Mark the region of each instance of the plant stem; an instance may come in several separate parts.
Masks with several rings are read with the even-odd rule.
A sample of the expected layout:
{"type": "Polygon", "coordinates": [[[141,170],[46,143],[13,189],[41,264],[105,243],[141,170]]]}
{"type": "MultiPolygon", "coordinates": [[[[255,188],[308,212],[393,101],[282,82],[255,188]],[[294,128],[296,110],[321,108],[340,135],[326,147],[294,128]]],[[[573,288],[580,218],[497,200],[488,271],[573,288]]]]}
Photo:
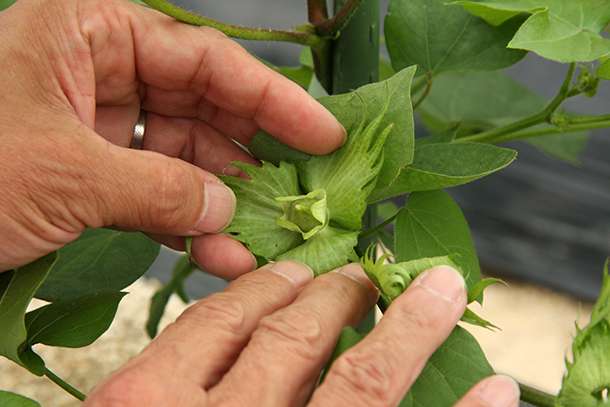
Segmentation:
{"type": "Polygon", "coordinates": [[[86,395],[81,392],[70,385],[56,375],[47,368],[45,368],[45,376],[47,377],[56,384],[64,390],[79,400],[84,402],[86,395]]]}
{"type": "Polygon", "coordinates": [[[560,129],[556,127],[527,131],[510,134],[505,136],[496,138],[493,142],[496,143],[500,143],[519,139],[532,138],[534,137],[552,134],[558,134],[593,129],[610,127],[610,120],[605,122],[596,122],[572,125],[571,125],[566,129],[560,129]]]}
{"type": "Polygon", "coordinates": [[[428,82],[427,80],[427,85],[424,92],[421,96],[417,102],[413,103],[412,108],[413,110],[417,109],[426,98],[430,92],[433,82],[433,78],[429,78],[428,82]]]}
{"type": "Polygon", "coordinates": [[[327,5],[325,0],[307,0],[308,14],[308,21],[313,24],[320,21],[324,21],[328,19],[328,14],[327,5]]]}
{"type": "Polygon", "coordinates": [[[265,29],[259,29],[237,26],[216,21],[188,11],[174,5],[164,0],[142,0],[145,4],[178,20],[192,25],[201,26],[208,26],[217,29],[230,37],[249,40],[262,40],[288,42],[315,47],[319,46],[324,40],[313,32],[288,31],[265,29]]]}
{"type": "Polygon", "coordinates": [[[411,89],[411,96],[413,96],[423,88],[429,83],[429,79],[428,75],[422,75],[414,81],[412,84],[411,89]]]}
{"type": "Polygon", "coordinates": [[[328,20],[322,21],[316,24],[314,24],[319,34],[333,37],[344,27],[354,14],[363,1],[364,0],[347,0],[337,12],[333,18],[328,20]]]}
{"type": "Polygon", "coordinates": [[[358,237],[359,240],[363,240],[373,235],[395,220],[398,214],[397,212],[396,214],[389,218],[385,221],[370,229],[365,232],[361,233],[358,237]]]}
{"type": "Polygon", "coordinates": [[[551,116],[568,96],[571,81],[576,64],[572,62],[565,79],[556,97],[542,111],[504,126],[469,136],[456,139],[455,142],[470,142],[493,143],[497,142],[496,140],[506,135],[546,122],[550,122],[551,116]]]}
{"type": "Polygon", "coordinates": [[[554,407],[556,397],[552,395],[533,388],[523,384],[519,382],[519,386],[521,393],[521,400],[530,404],[540,407],[554,407]]]}

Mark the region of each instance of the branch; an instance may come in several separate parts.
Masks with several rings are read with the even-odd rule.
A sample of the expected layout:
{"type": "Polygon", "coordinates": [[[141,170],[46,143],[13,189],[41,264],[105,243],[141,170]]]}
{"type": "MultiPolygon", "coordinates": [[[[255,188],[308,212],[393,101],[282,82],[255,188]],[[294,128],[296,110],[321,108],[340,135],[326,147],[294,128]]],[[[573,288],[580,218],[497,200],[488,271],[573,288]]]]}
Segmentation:
{"type": "MultiPolygon", "coordinates": [[[[565,129],[554,127],[542,129],[520,132],[510,134],[490,140],[491,143],[500,143],[515,140],[535,137],[552,134],[556,134],[595,129],[610,127],[610,121],[588,122],[583,122],[583,124],[577,124],[571,125],[572,121],[569,121],[570,125],[565,129]]],[[[580,119],[587,119],[586,118],[578,118],[580,119]]]]}
{"type": "Polygon", "coordinates": [[[347,0],[332,19],[320,21],[313,24],[316,26],[317,32],[325,37],[333,37],[338,34],[340,30],[344,27],[364,0],[347,0]]]}
{"type": "Polygon", "coordinates": [[[572,62],[565,79],[557,95],[542,111],[507,125],[503,126],[473,135],[456,139],[455,142],[471,142],[492,143],[503,136],[546,122],[549,122],[552,115],[568,96],[570,89],[569,88],[576,64],[572,62]]]}
{"type": "Polygon", "coordinates": [[[315,25],[316,22],[323,21],[328,19],[328,14],[327,5],[325,0],[307,0],[308,12],[308,21],[315,25]]]}
{"type": "Polygon", "coordinates": [[[289,42],[307,46],[316,47],[322,43],[322,38],[312,32],[300,31],[288,31],[265,29],[257,29],[237,26],[216,21],[188,11],[174,5],[164,0],[141,0],[147,5],[167,15],[185,23],[198,26],[208,26],[217,29],[230,37],[249,40],[261,40],[289,42]]]}

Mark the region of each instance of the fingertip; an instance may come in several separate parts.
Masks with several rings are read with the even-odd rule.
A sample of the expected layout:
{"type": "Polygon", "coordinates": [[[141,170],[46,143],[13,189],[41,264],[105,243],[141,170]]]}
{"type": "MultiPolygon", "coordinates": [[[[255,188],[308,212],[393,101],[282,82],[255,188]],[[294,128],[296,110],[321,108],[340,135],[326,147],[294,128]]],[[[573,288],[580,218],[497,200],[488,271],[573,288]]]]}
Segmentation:
{"type": "Polygon", "coordinates": [[[485,379],[478,384],[474,390],[475,394],[490,407],[515,407],[519,405],[520,391],[519,386],[515,380],[508,376],[502,375],[495,375],[485,379]]]}
{"type": "Polygon", "coordinates": [[[257,261],[250,251],[246,248],[238,241],[221,233],[216,234],[206,234],[202,236],[197,236],[193,238],[191,249],[193,261],[200,267],[207,272],[218,277],[229,280],[233,280],[242,275],[252,271],[257,268],[257,261]]]}

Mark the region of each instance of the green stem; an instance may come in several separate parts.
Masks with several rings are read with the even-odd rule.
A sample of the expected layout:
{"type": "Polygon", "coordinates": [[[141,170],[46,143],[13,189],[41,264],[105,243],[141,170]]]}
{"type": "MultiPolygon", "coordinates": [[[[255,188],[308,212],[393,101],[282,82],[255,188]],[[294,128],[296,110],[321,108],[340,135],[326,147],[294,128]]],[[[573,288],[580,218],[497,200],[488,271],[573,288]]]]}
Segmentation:
{"type": "Polygon", "coordinates": [[[571,63],[567,74],[558,94],[542,111],[504,126],[493,129],[473,135],[456,139],[455,142],[470,142],[495,143],[497,139],[509,134],[546,122],[550,122],[551,116],[568,96],[571,81],[576,65],[575,63],[571,63]]]}
{"type": "Polygon", "coordinates": [[[520,139],[531,138],[544,135],[565,133],[579,131],[610,127],[610,120],[605,122],[597,122],[571,125],[566,129],[562,129],[555,127],[528,131],[509,134],[505,136],[496,138],[491,142],[496,143],[500,143],[520,139]]]}
{"type": "Polygon", "coordinates": [[[326,20],[315,24],[317,30],[321,35],[334,37],[344,27],[354,14],[363,1],[364,0],[347,0],[332,19],[326,20]]]}
{"type": "Polygon", "coordinates": [[[552,395],[533,388],[523,384],[519,382],[519,386],[521,393],[521,400],[535,406],[542,407],[554,407],[556,397],[552,395]]]}
{"type": "Polygon", "coordinates": [[[427,85],[424,92],[417,102],[416,102],[412,104],[412,108],[413,110],[417,109],[426,98],[429,94],[432,87],[433,82],[433,78],[432,78],[427,81],[427,85]]]}
{"type": "Polygon", "coordinates": [[[604,115],[586,116],[569,118],[569,124],[575,124],[594,123],[601,122],[610,121],[610,114],[606,114],[604,115]]]}
{"type": "Polygon", "coordinates": [[[188,11],[174,5],[164,0],[141,0],[147,5],[165,14],[185,23],[198,26],[208,26],[217,29],[230,37],[249,40],[260,40],[289,42],[307,46],[317,47],[322,43],[323,39],[312,32],[289,31],[265,29],[259,29],[237,26],[216,21],[188,11]]]}
{"type": "Polygon", "coordinates": [[[411,96],[413,96],[416,94],[430,82],[430,78],[426,75],[421,75],[420,77],[415,80],[416,81],[412,83],[411,88],[411,96]]]}
{"type": "Polygon", "coordinates": [[[363,240],[373,235],[395,220],[398,214],[397,212],[396,214],[389,218],[385,221],[369,230],[360,234],[358,237],[359,240],[363,240]]]}
{"type": "Polygon", "coordinates": [[[73,387],[57,376],[47,368],[45,368],[45,376],[47,377],[56,384],[64,390],[79,400],[84,402],[86,395],[81,392],[73,387]]]}

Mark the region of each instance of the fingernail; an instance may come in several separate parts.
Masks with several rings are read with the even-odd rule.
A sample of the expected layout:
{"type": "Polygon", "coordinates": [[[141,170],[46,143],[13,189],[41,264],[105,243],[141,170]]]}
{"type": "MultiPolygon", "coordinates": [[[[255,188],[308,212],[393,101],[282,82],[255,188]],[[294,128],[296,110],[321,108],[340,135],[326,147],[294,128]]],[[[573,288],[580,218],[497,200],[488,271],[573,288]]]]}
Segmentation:
{"type": "Polygon", "coordinates": [[[225,175],[240,178],[246,179],[250,179],[250,177],[244,172],[238,168],[230,164],[228,164],[228,165],[224,167],[222,172],[224,176],[225,175]]]}
{"type": "Polygon", "coordinates": [[[513,407],[517,405],[520,394],[519,388],[516,382],[510,377],[502,375],[496,375],[486,380],[479,392],[479,398],[492,407],[513,407]]]}
{"type": "Polygon", "coordinates": [[[194,228],[195,232],[210,233],[215,233],[220,231],[229,225],[234,217],[236,205],[236,199],[235,195],[231,189],[222,183],[210,181],[204,184],[204,207],[199,221],[194,228]]]}
{"type": "Polygon", "coordinates": [[[252,258],[253,266],[251,271],[253,271],[257,269],[258,267],[258,261],[254,254],[251,252],[249,252],[252,258]]]}
{"type": "Polygon", "coordinates": [[[340,123],[338,124],[341,126],[343,133],[343,140],[340,146],[341,147],[342,147],[346,144],[348,139],[348,135],[347,131],[344,126],[340,123]]]}
{"type": "Polygon", "coordinates": [[[424,272],[416,281],[416,285],[420,285],[426,288],[434,294],[452,303],[456,302],[460,297],[460,296],[465,294],[465,281],[459,272],[453,268],[448,266],[437,266],[424,272]]]}
{"type": "Polygon", "coordinates": [[[295,260],[287,259],[274,263],[270,263],[267,269],[287,279],[299,289],[303,287],[313,280],[314,276],[313,270],[305,264],[295,260]]]}
{"type": "Polygon", "coordinates": [[[359,264],[360,263],[351,263],[331,271],[332,272],[343,274],[365,286],[366,289],[371,292],[378,292],[377,288],[368,277],[359,264]]]}

